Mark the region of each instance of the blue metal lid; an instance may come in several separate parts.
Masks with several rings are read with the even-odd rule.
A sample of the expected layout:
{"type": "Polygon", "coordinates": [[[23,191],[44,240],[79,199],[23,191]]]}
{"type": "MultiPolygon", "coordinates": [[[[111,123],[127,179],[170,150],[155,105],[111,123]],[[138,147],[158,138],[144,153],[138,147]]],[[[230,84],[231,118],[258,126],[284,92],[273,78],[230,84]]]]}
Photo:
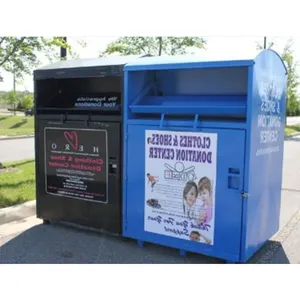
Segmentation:
{"type": "Polygon", "coordinates": [[[196,68],[219,67],[236,67],[249,66],[253,65],[257,56],[261,53],[267,51],[277,52],[268,49],[261,51],[253,51],[253,56],[246,56],[242,53],[228,56],[228,54],[225,55],[221,53],[217,55],[216,54],[212,55],[211,53],[207,52],[203,52],[202,54],[192,55],[164,56],[158,56],[146,57],[141,60],[134,60],[127,63],[124,67],[125,71],[151,70],[178,69],[192,69],[196,68]]]}

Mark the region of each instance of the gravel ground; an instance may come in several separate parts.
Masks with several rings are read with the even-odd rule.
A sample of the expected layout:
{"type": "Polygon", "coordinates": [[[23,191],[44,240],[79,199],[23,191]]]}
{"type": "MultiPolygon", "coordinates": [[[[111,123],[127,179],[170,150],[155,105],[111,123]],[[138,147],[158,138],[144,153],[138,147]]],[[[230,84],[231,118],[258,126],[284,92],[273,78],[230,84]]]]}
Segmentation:
{"type": "MultiPolygon", "coordinates": [[[[0,264],[10,264],[86,264],[187,264],[223,264],[224,261],[209,257],[190,253],[185,257],[180,256],[177,250],[150,244],[146,244],[144,248],[139,248],[134,240],[124,239],[81,229],[75,228],[61,224],[56,224],[44,225],[34,217],[29,217],[29,222],[25,223],[27,230],[21,229],[21,222],[16,222],[12,225],[8,224],[0,226],[0,264]],[[4,226],[8,228],[16,227],[5,234],[4,226]]],[[[300,212],[297,212],[293,217],[285,226],[281,232],[271,240],[252,258],[248,262],[248,264],[300,264],[300,212]]]]}
{"type": "Polygon", "coordinates": [[[295,214],[280,232],[279,234],[272,239],[254,255],[254,257],[250,259],[248,263],[263,264],[299,264],[300,262],[300,211],[295,213],[295,214]]]}
{"type": "Polygon", "coordinates": [[[69,263],[76,264],[88,263],[107,264],[138,264],[142,263],[147,264],[158,264],[205,263],[222,263],[223,261],[199,255],[189,254],[185,257],[180,257],[177,250],[159,246],[148,244],[143,248],[139,248],[134,240],[125,240],[120,238],[83,230],[59,224],[53,224],[49,225],[39,224],[22,233],[10,235],[0,239],[0,263],[4,263],[49,264],[69,263]]]}

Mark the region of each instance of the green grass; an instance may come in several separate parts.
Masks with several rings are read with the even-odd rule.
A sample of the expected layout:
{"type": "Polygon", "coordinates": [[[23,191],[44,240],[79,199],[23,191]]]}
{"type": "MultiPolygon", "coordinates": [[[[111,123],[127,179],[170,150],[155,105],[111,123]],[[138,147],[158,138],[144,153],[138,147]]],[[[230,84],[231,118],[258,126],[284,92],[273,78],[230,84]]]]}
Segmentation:
{"type": "Polygon", "coordinates": [[[35,160],[24,160],[20,161],[2,164],[7,167],[13,167],[17,169],[16,171],[10,172],[5,171],[3,172],[0,171],[0,208],[2,208],[18,204],[35,199],[35,160]]]}
{"type": "Polygon", "coordinates": [[[4,116],[0,115],[0,136],[3,135],[7,135],[11,136],[16,135],[22,135],[33,134],[34,132],[34,118],[32,117],[28,117],[26,118],[22,116],[4,116]]]}
{"type": "Polygon", "coordinates": [[[286,126],[285,129],[285,134],[288,135],[299,133],[300,133],[300,124],[295,124],[297,125],[290,126],[286,126]]]}

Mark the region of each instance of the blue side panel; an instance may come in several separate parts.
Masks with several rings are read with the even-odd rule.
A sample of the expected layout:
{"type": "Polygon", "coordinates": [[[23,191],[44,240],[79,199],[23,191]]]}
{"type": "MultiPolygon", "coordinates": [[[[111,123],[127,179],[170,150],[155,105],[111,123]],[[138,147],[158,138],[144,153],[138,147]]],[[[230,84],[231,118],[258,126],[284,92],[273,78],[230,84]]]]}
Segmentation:
{"type": "Polygon", "coordinates": [[[245,189],[249,194],[248,199],[244,202],[242,254],[242,261],[246,261],[271,237],[278,231],[279,225],[281,194],[283,157],[284,135],[286,103],[286,79],[285,68],[279,56],[274,51],[264,51],[256,58],[254,68],[250,69],[249,88],[248,124],[247,149],[246,165],[247,173],[245,180],[245,189]]]}
{"type": "Polygon", "coordinates": [[[192,69],[164,70],[156,71],[156,76],[159,83],[159,88],[163,91],[165,96],[182,95],[219,95],[223,96],[230,95],[247,95],[247,67],[237,67],[231,68],[192,69]]]}
{"type": "Polygon", "coordinates": [[[143,99],[143,103],[138,103],[138,105],[130,105],[130,108],[133,113],[156,114],[166,113],[167,114],[188,114],[192,115],[196,113],[200,116],[225,116],[229,117],[240,116],[245,116],[246,112],[246,97],[240,96],[229,96],[225,97],[215,96],[170,96],[164,97],[146,97],[143,99]]]}
{"type": "MultiPolygon", "coordinates": [[[[146,130],[162,130],[159,126],[141,125],[126,125],[125,141],[126,155],[124,162],[124,186],[126,185],[123,196],[124,214],[123,225],[123,235],[135,239],[202,254],[216,257],[227,260],[236,261],[240,261],[240,256],[242,213],[242,201],[241,193],[243,189],[245,134],[245,130],[206,128],[202,128],[197,131],[207,133],[217,133],[217,138],[215,191],[214,206],[214,232],[211,244],[201,243],[196,243],[190,240],[171,236],[172,235],[155,233],[150,230],[145,231],[145,212],[147,208],[147,200],[145,196],[145,188],[147,181],[145,165],[146,135],[146,130]]],[[[163,131],[173,131],[183,133],[192,129],[174,126],[165,128],[164,127],[163,131]]]]}

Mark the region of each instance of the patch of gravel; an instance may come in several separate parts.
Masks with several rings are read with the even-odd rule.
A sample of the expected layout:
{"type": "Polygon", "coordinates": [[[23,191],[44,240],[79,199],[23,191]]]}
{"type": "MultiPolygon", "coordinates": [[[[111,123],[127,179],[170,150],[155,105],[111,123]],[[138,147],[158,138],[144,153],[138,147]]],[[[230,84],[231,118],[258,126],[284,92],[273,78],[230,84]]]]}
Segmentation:
{"type": "Polygon", "coordinates": [[[249,263],[254,264],[271,264],[273,258],[275,254],[276,253],[291,234],[300,221],[300,211],[297,211],[287,224],[284,227],[277,236],[276,236],[266,243],[266,245],[262,247],[262,249],[252,258],[254,259],[250,259],[249,263]]]}

